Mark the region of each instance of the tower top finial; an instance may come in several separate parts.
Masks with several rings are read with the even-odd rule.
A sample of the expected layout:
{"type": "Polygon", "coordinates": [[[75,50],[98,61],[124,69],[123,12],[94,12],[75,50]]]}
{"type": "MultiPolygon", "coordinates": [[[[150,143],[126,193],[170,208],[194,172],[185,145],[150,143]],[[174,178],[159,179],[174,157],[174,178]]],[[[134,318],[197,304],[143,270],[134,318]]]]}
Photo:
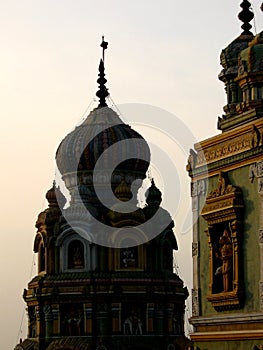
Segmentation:
{"type": "Polygon", "coordinates": [[[97,81],[99,85],[99,89],[96,94],[97,97],[99,97],[99,103],[98,108],[107,106],[106,99],[109,95],[108,90],[105,85],[107,81],[105,77],[105,72],[104,74],[105,69],[104,64],[104,52],[107,48],[108,44],[108,42],[104,41],[104,36],[102,36],[102,42],[100,46],[101,46],[103,50],[102,53],[102,59],[100,60],[99,69],[99,77],[97,81]]]}
{"type": "Polygon", "coordinates": [[[238,15],[238,17],[243,23],[241,27],[243,30],[244,31],[240,34],[243,35],[253,35],[253,34],[250,30],[252,26],[249,22],[254,18],[254,15],[252,11],[250,10],[251,6],[250,2],[247,0],[243,0],[240,6],[242,9],[242,10],[238,15]]]}
{"type": "Polygon", "coordinates": [[[108,42],[104,41],[104,36],[102,36],[102,42],[100,46],[101,46],[103,50],[102,53],[102,59],[104,63],[105,55],[104,57],[105,51],[106,50],[108,46],[108,42]]]}

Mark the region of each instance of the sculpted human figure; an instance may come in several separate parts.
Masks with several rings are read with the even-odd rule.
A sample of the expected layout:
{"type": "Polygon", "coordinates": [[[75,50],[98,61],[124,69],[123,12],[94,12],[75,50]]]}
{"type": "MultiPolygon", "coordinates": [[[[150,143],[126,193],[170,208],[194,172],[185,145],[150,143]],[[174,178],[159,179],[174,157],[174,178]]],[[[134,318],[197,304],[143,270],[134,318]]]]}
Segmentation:
{"type": "Polygon", "coordinates": [[[233,251],[232,244],[229,232],[225,229],[224,232],[219,241],[220,246],[220,250],[222,262],[222,266],[223,284],[223,288],[224,292],[229,292],[232,288],[231,284],[232,280],[231,277],[232,269],[233,251]]]}

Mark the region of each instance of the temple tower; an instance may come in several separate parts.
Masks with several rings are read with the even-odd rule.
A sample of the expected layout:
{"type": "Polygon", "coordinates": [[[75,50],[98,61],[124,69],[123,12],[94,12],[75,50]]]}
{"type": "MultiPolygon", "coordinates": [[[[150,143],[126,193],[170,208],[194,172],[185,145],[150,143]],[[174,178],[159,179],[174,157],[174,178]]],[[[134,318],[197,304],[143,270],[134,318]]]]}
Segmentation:
{"type": "Polygon", "coordinates": [[[173,251],[178,249],[173,229],[174,224],[168,212],[160,207],[162,195],[153,180],[146,194],[146,207],[140,208],[137,204],[137,192],[145,177],[150,161],[150,151],[147,143],[142,136],[121,120],[117,113],[107,106],[108,93],[104,70],[104,51],[108,44],[103,40],[103,57],[99,66],[98,90],[99,104],[88,116],[85,120],[63,139],[56,153],[56,162],[68,193],[63,194],[55,182],[46,195],[49,204],[48,208],[39,214],[36,224],[37,231],[34,244],[34,251],[38,256],[38,273],[30,282],[24,292],[24,299],[27,305],[28,315],[28,338],[18,345],[15,349],[64,350],[85,350],[162,349],[178,347],[183,348],[187,342],[184,336],[184,315],[185,303],[188,293],[181,279],[173,272],[173,251]]]}
{"type": "Polygon", "coordinates": [[[193,214],[193,286],[192,295],[193,305],[191,322],[195,329],[191,336],[196,349],[205,350],[240,349],[245,350],[262,349],[263,345],[263,183],[263,38],[263,32],[255,36],[250,31],[253,15],[248,1],[242,1],[239,18],[242,22],[242,33],[221,52],[221,63],[223,68],[218,78],[224,83],[227,96],[227,103],[224,107],[224,115],[218,119],[218,128],[222,133],[195,145],[195,151],[190,154],[187,168],[191,179],[191,190],[193,214]]]}

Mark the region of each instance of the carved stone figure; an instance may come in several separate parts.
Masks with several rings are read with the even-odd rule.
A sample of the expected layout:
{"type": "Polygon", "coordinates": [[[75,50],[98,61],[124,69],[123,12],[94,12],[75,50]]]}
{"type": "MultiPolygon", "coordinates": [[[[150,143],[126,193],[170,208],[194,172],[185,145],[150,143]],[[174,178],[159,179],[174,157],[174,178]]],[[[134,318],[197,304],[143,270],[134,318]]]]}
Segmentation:
{"type": "Polygon", "coordinates": [[[222,266],[223,284],[223,288],[224,292],[229,292],[232,288],[231,284],[232,280],[231,276],[232,272],[232,268],[233,252],[232,244],[229,232],[225,229],[224,232],[219,241],[220,247],[219,251],[220,250],[222,262],[222,266]]]}

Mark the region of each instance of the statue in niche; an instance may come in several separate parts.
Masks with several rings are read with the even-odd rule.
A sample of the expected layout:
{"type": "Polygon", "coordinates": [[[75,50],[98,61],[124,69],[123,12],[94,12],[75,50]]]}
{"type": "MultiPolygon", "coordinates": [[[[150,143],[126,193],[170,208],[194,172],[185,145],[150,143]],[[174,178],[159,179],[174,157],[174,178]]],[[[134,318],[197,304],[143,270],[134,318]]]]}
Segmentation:
{"type": "Polygon", "coordinates": [[[121,248],[120,253],[120,267],[123,268],[133,268],[137,267],[137,247],[131,247],[127,248],[121,248]]]}
{"type": "Polygon", "coordinates": [[[134,310],[132,310],[130,314],[125,320],[123,326],[124,324],[124,334],[127,335],[141,335],[142,333],[142,322],[138,315],[138,313],[134,310]]]}
{"type": "Polygon", "coordinates": [[[83,268],[84,266],[83,257],[80,251],[79,247],[76,247],[73,257],[73,268],[79,269],[77,268],[83,268]]]}
{"type": "Polygon", "coordinates": [[[232,288],[232,278],[233,256],[233,250],[232,243],[229,231],[225,229],[222,236],[220,237],[219,242],[219,249],[216,253],[216,257],[222,261],[222,265],[217,268],[215,274],[216,275],[218,275],[222,274],[223,288],[223,292],[228,292],[233,289],[232,288]]]}
{"type": "Polygon", "coordinates": [[[80,324],[82,319],[81,311],[79,309],[74,311],[73,308],[70,312],[70,315],[68,319],[68,328],[69,332],[68,332],[70,336],[80,336],[81,334],[80,324]]]}
{"type": "Polygon", "coordinates": [[[69,261],[69,265],[67,266],[71,269],[83,269],[84,267],[84,249],[83,244],[79,241],[74,241],[70,243],[68,251],[69,261]]]}

